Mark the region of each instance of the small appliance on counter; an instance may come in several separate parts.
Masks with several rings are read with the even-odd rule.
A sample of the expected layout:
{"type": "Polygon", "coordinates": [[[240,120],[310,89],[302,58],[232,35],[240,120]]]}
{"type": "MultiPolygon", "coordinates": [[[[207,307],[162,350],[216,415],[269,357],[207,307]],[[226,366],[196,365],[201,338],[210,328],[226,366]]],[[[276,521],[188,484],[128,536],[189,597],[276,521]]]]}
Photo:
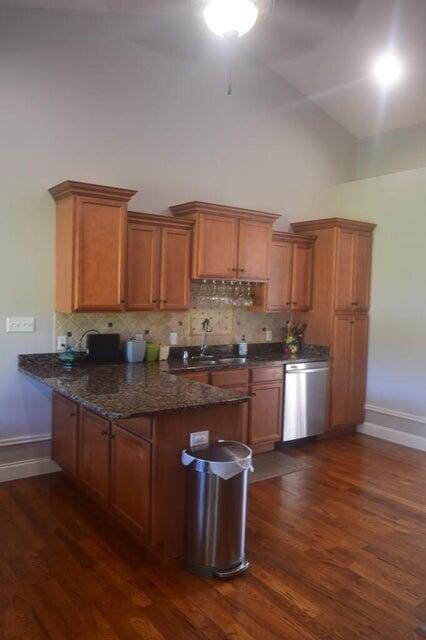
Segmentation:
{"type": "Polygon", "coordinates": [[[127,363],[139,363],[144,361],[146,350],[146,344],[145,340],[132,339],[125,343],[125,355],[127,363]]]}
{"type": "Polygon", "coordinates": [[[89,333],[86,339],[87,361],[93,363],[112,363],[120,361],[120,334],[114,333],[109,333],[105,334],[99,333],[89,333]]]}

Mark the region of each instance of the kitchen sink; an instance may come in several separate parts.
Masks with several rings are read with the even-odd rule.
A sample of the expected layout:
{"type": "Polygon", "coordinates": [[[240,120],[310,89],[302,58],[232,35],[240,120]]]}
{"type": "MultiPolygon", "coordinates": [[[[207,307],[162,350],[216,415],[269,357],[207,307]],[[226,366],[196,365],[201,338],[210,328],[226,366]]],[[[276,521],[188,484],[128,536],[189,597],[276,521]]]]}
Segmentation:
{"type": "Polygon", "coordinates": [[[222,358],[217,360],[216,363],[219,364],[234,364],[238,365],[242,364],[246,364],[247,360],[247,358],[239,357],[232,357],[228,358],[222,358]]]}

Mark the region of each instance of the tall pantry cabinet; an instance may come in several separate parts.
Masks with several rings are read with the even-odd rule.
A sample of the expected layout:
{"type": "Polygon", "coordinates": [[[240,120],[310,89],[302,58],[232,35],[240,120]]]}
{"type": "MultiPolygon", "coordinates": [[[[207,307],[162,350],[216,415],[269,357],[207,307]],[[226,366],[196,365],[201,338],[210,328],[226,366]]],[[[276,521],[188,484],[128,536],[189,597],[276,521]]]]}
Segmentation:
{"type": "Polygon", "coordinates": [[[337,218],[331,218],[291,224],[296,233],[313,234],[317,237],[315,244],[311,311],[294,313],[295,319],[307,322],[306,341],[327,346],[331,348],[329,395],[328,428],[333,429],[357,425],[363,422],[364,414],[367,362],[372,242],[374,224],[337,218]]]}

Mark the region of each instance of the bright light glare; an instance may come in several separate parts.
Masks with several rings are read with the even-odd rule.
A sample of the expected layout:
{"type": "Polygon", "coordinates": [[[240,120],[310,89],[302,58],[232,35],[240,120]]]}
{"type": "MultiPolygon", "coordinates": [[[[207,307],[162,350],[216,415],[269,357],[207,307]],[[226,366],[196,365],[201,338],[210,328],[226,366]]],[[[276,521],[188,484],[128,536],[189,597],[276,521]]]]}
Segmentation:
{"type": "Polygon", "coordinates": [[[391,53],[386,53],[380,56],[373,67],[373,74],[376,80],[384,87],[390,87],[399,81],[402,75],[402,65],[398,57],[391,53]]]}
{"type": "Polygon", "coordinates": [[[250,31],[256,22],[258,17],[258,9],[252,0],[211,0],[204,9],[204,18],[207,25],[213,33],[222,37],[228,33],[236,32],[240,37],[250,31]]]}

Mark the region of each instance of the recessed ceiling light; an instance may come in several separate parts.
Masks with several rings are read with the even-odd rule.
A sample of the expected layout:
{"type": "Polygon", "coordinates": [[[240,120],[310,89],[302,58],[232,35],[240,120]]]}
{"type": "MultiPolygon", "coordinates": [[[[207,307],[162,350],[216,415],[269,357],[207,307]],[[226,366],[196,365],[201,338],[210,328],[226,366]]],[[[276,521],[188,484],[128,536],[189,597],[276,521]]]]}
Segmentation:
{"type": "Polygon", "coordinates": [[[402,75],[402,65],[400,59],[394,54],[390,52],[386,52],[379,57],[373,67],[373,75],[378,82],[384,87],[389,87],[397,83],[400,79],[402,75]]]}
{"type": "Polygon", "coordinates": [[[213,33],[222,37],[228,34],[236,33],[239,37],[244,35],[254,27],[258,17],[258,8],[253,0],[210,0],[207,4],[204,10],[204,18],[207,25],[213,33]]]}

